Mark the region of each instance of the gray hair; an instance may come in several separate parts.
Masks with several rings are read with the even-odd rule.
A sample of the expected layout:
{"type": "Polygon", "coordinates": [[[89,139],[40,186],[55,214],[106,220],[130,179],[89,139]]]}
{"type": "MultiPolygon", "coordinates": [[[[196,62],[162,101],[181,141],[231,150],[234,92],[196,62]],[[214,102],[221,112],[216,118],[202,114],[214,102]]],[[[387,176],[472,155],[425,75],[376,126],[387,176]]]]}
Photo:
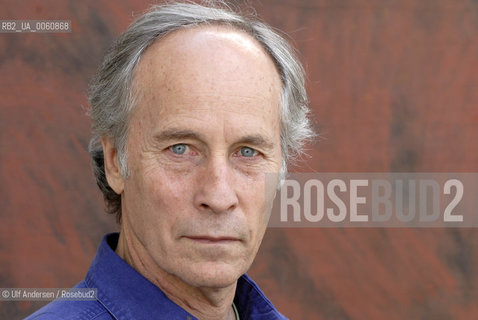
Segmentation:
{"type": "Polygon", "coordinates": [[[104,196],[108,212],[116,214],[119,223],[121,219],[121,196],[115,193],[109,185],[105,176],[104,157],[101,142],[102,136],[112,140],[116,149],[123,177],[128,178],[126,155],[129,116],[135,105],[135,97],[132,88],[134,70],[145,50],[156,41],[177,30],[204,25],[223,25],[246,33],[255,39],[269,54],[276,66],[282,81],[282,90],[280,106],[281,128],[281,146],[283,161],[281,176],[285,175],[287,164],[301,154],[305,142],[314,136],[308,117],[309,110],[304,78],[304,70],[294,51],[284,39],[270,27],[253,17],[245,17],[235,12],[221,1],[214,4],[202,5],[191,3],[172,3],[154,6],[146,13],[133,22],[111,47],[90,86],[90,103],[93,134],[89,147],[96,181],[104,196]]]}

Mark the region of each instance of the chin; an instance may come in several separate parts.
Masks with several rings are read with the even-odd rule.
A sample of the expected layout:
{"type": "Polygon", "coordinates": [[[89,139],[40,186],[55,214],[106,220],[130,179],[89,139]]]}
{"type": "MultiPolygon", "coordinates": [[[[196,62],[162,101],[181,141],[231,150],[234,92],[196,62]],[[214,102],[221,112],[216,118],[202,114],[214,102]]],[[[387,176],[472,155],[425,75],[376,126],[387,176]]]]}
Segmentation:
{"type": "Polygon", "coordinates": [[[240,277],[249,269],[239,265],[226,264],[221,262],[208,262],[196,265],[189,271],[187,276],[184,277],[186,282],[195,287],[223,288],[235,284],[239,277],[240,277]]]}

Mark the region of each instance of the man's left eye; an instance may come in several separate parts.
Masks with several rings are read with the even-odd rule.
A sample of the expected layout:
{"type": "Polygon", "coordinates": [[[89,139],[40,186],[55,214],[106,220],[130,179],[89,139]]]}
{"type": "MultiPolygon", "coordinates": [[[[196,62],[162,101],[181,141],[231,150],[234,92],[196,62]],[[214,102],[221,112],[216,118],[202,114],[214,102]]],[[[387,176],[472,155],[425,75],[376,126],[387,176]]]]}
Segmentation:
{"type": "Polygon", "coordinates": [[[257,155],[257,151],[249,147],[242,147],[240,150],[240,152],[241,156],[246,157],[253,157],[253,156],[257,155]]]}

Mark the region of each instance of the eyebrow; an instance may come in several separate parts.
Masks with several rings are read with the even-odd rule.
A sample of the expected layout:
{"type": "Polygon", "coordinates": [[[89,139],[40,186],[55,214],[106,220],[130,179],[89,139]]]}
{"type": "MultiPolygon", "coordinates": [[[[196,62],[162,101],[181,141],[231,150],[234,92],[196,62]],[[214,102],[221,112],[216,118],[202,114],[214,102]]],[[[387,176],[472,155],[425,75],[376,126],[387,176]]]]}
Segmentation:
{"type": "Polygon", "coordinates": [[[204,142],[205,140],[203,136],[191,130],[185,130],[170,129],[163,131],[155,135],[155,139],[158,141],[163,141],[176,140],[187,139],[198,140],[204,142]]]}
{"type": "MultiPolygon", "coordinates": [[[[194,131],[190,130],[173,129],[169,129],[159,133],[155,135],[155,140],[160,142],[174,140],[179,140],[186,139],[197,140],[203,143],[206,143],[206,140],[204,136],[194,131]]],[[[262,135],[258,134],[252,135],[247,135],[240,138],[233,144],[246,144],[254,146],[259,146],[266,149],[274,149],[274,143],[267,138],[262,135]]]]}
{"type": "Polygon", "coordinates": [[[237,144],[242,144],[242,143],[251,145],[255,146],[259,146],[266,149],[273,149],[274,147],[274,143],[261,135],[249,135],[241,138],[235,143],[237,144]]]}

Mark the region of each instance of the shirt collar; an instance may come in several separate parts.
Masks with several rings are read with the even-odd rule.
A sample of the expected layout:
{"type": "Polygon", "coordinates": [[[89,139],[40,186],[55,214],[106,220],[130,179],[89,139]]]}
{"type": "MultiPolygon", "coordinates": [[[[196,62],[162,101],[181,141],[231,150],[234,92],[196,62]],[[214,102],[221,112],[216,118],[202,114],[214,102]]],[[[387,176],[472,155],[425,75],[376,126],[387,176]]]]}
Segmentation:
{"type": "MultiPolygon", "coordinates": [[[[157,287],[139,273],[114,252],[117,245],[119,234],[113,233],[105,236],[102,241],[85,279],[87,286],[98,289],[97,294],[98,300],[110,313],[117,320],[148,320],[158,318],[159,313],[163,319],[171,319],[192,320],[196,318],[173,302],[157,287]]],[[[247,319],[252,317],[260,319],[284,319],[277,311],[256,285],[247,275],[243,275],[238,281],[234,302],[237,307],[241,319],[247,319]]]]}

